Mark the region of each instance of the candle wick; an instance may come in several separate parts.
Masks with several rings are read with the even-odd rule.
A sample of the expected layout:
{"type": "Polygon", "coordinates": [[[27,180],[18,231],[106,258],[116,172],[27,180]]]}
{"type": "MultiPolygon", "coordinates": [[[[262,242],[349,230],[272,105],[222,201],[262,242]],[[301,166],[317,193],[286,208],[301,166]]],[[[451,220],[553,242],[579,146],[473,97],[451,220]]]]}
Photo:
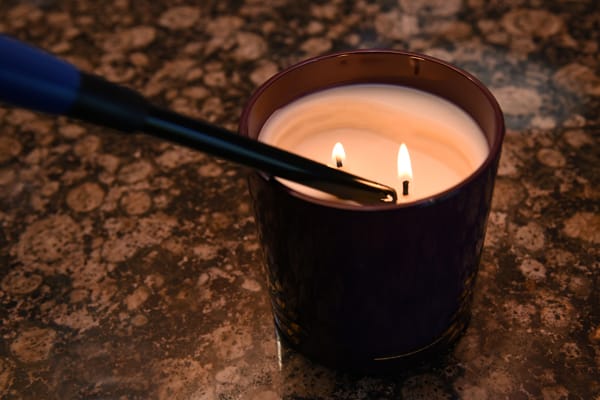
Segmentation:
{"type": "Polygon", "coordinates": [[[343,166],[342,159],[340,157],[336,157],[336,165],[339,169],[340,168],[343,166]]]}
{"type": "Polygon", "coordinates": [[[403,196],[408,196],[409,194],[409,180],[404,180],[402,183],[403,188],[402,193],[403,196]]]}

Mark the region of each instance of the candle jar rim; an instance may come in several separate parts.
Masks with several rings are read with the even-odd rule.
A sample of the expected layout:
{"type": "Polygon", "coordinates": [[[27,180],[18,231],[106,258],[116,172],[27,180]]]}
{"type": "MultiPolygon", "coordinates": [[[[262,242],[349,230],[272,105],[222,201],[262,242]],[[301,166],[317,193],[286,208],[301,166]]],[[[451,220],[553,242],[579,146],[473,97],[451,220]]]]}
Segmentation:
{"type": "MultiPolygon", "coordinates": [[[[483,162],[468,176],[456,184],[442,191],[420,199],[401,203],[359,204],[346,203],[313,197],[295,190],[283,184],[273,176],[261,171],[256,171],[261,178],[274,184],[278,189],[286,192],[290,195],[318,206],[353,211],[390,211],[404,208],[425,207],[444,200],[457,194],[459,190],[467,185],[487,170],[497,157],[500,152],[505,133],[504,117],[498,102],[489,89],[475,76],[463,69],[446,61],[424,54],[401,50],[380,48],[372,48],[335,52],[308,58],[285,68],[272,76],[255,90],[247,102],[240,117],[239,133],[244,136],[258,140],[258,134],[266,120],[262,122],[255,137],[251,136],[249,129],[249,120],[253,109],[259,100],[265,93],[289,74],[315,64],[321,63],[336,59],[342,62],[343,58],[353,57],[385,55],[406,57],[417,62],[429,62],[447,69],[457,77],[461,77],[475,86],[478,91],[484,96],[493,115],[494,126],[490,141],[486,132],[486,140],[489,146],[489,151],[483,162]]],[[[293,97],[276,108],[272,110],[271,114],[277,109],[283,107],[304,96],[336,87],[364,83],[380,84],[388,82],[380,81],[361,80],[356,78],[354,80],[333,82],[328,85],[323,85],[314,90],[308,90],[293,97]]],[[[446,97],[435,93],[431,93],[456,105],[468,114],[471,118],[475,119],[471,111],[467,110],[446,97]]],[[[402,85],[397,83],[396,86],[404,86],[425,91],[418,86],[402,85]]],[[[476,121],[482,132],[483,127],[476,121]]]]}

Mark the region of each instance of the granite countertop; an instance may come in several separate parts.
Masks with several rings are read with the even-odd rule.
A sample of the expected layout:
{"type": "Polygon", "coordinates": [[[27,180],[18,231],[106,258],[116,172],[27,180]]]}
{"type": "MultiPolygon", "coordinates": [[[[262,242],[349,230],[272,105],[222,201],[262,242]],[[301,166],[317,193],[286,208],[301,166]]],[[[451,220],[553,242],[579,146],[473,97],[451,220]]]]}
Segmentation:
{"type": "Polygon", "coordinates": [[[487,2],[480,0],[317,1],[313,2],[239,0],[215,2],[92,0],[1,0],[0,31],[59,54],[79,67],[141,91],[156,103],[235,130],[244,103],[254,89],[275,72],[301,59],[338,50],[379,47],[414,50],[449,61],[476,75],[493,91],[505,113],[507,130],[469,328],[445,364],[388,378],[350,375],[316,365],[276,341],[262,269],[263,262],[246,186],[247,169],[140,134],[127,135],[71,120],[6,107],[0,108],[0,393],[2,399],[430,399],[600,399],[600,144],[600,10],[596,1],[537,1],[487,2]]]}

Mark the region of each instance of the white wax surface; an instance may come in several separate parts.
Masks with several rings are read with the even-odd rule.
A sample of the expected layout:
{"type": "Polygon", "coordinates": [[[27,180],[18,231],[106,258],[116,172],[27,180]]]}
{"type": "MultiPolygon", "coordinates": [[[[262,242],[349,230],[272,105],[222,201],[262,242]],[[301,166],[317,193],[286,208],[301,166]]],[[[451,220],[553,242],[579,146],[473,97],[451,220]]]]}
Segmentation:
{"type": "MultiPolygon", "coordinates": [[[[434,195],[454,186],[472,174],[484,161],[489,151],[484,135],[473,119],[459,108],[446,100],[422,91],[400,86],[377,84],[361,84],[344,86],[318,92],[302,98],[276,111],[267,121],[260,132],[259,140],[317,161],[335,167],[331,157],[332,149],[336,142],[341,142],[345,149],[346,159],[342,168],[348,172],[394,187],[398,193],[400,202],[413,201],[434,195]],[[401,143],[406,143],[411,160],[413,175],[409,196],[402,196],[402,182],[397,173],[397,157],[401,143]]],[[[333,196],[280,178],[285,185],[314,197],[342,202],[333,196]]]]}

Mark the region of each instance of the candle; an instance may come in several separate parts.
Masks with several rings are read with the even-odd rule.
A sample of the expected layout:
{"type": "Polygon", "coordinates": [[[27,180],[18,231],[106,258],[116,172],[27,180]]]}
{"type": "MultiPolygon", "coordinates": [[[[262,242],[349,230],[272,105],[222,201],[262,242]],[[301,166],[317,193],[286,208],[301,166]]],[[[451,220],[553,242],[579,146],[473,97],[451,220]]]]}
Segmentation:
{"type": "Polygon", "coordinates": [[[398,369],[447,351],[458,339],[469,321],[471,299],[481,253],[504,130],[502,114],[492,94],[475,78],[453,66],[427,56],[391,50],[368,50],[334,54],[304,61],[274,76],[256,91],[245,108],[240,121],[240,134],[305,155],[318,161],[395,187],[402,204],[352,204],[280,180],[260,171],[248,177],[261,242],[266,258],[266,275],[276,328],[285,342],[309,358],[332,367],[370,373],[398,369]]]}
{"type": "MultiPolygon", "coordinates": [[[[311,94],[289,104],[273,113],[264,125],[259,136],[259,140],[334,167],[341,167],[347,172],[394,187],[400,195],[403,191],[403,181],[397,168],[400,144],[404,142],[409,153],[413,175],[410,181],[409,195],[399,196],[398,202],[414,201],[435,195],[452,187],[468,177],[482,164],[489,152],[487,142],[483,133],[472,117],[451,102],[426,92],[402,86],[375,84],[359,84],[338,87],[311,94]],[[342,147],[345,153],[344,162],[334,162],[331,155],[333,146],[342,147]]],[[[281,180],[285,185],[310,196],[344,202],[326,193],[286,180],[281,180]]]]}

